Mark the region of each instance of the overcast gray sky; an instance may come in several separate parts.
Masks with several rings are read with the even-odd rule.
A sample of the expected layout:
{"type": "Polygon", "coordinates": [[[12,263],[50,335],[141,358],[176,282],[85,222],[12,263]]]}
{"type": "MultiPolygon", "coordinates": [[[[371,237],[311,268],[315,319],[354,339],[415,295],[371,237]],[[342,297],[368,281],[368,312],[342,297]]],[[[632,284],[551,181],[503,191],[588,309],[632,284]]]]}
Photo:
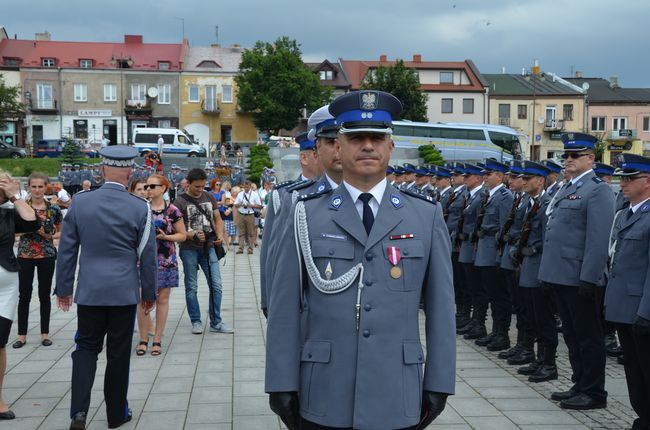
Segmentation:
{"type": "Polygon", "coordinates": [[[650,34],[650,0],[320,0],[107,0],[2,0],[0,24],[5,26],[10,35],[29,40],[36,32],[48,30],[54,40],[102,41],[121,41],[124,34],[143,34],[146,42],[179,42],[183,27],[180,18],[184,18],[185,35],[193,45],[205,45],[216,42],[215,26],[219,26],[219,44],[251,46],[258,40],[271,41],[284,34],[301,42],[304,59],[311,61],[342,58],[373,60],[386,53],[390,59],[400,58],[410,59],[414,53],[422,54],[423,60],[442,61],[473,59],[482,73],[499,73],[504,66],[508,73],[520,73],[523,67],[530,68],[535,58],[539,59],[542,70],[568,76],[572,70],[579,70],[589,77],[608,77],[618,75],[622,86],[650,87],[650,57],[648,53],[650,34]]]}

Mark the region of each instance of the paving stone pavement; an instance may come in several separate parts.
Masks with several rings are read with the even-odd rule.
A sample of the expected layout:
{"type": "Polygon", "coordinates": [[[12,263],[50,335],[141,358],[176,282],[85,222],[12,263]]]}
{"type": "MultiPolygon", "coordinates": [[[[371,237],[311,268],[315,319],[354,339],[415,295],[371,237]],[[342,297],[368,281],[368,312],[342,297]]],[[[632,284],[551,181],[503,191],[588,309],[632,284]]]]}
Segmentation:
{"type": "MultiPolygon", "coordinates": [[[[253,256],[229,254],[221,270],[224,288],[222,310],[224,321],[234,325],[235,335],[209,333],[191,335],[182,286],[171,293],[169,318],[163,339],[163,354],[159,357],[146,356],[132,358],[129,400],[134,420],[121,428],[144,430],[211,429],[263,430],[283,428],[268,406],[268,401],[263,389],[264,369],[265,320],[259,309],[259,257],[257,248],[253,256]]],[[[470,342],[460,339],[458,343],[456,395],[449,399],[447,408],[430,428],[454,430],[469,429],[489,430],[596,429],[629,429],[634,416],[630,406],[622,367],[609,358],[607,369],[608,408],[584,413],[564,411],[549,399],[550,392],[570,387],[570,370],[565,348],[561,348],[559,363],[561,375],[559,381],[531,385],[511,366],[470,342]]],[[[67,313],[53,309],[51,327],[52,347],[42,347],[38,341],[38,301],[34,297],[27,344],[20,350],[8,349],[8,370],[5,380],[5,399],[19,418],[8,422],[0,422],[0,429],[22,430],[43,429],[68,429],[69,413],[72,340],[76,329],[75,309],[67,313]]],[[[102,352],[93,389],[88,429],[107,429],[102,391],[105,356],[102,352]]],[[[203,309],[208,309],[206,280],[200,278],[199,299],[203,309]]],[[[138,339],[137,333],[134,337],[134,349],[138,339]]]]}

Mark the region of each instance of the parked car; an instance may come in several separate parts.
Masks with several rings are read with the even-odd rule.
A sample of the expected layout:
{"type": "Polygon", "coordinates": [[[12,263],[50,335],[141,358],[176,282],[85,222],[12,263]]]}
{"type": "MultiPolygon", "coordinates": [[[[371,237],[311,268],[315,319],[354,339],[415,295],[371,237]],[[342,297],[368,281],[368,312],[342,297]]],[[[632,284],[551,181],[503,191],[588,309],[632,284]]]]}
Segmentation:
{"type": "MultiPolygon", "coordinates": [[[[60,156],[67,141],[64,139],[45,139],[37,142],[34,149],[34,157],[41,158],[54,158],[60,156]]],[[[91,148],[84,148],[82,144],[72,141],[79,146],[82,154],[87,158],[94,158],[98,157],[98,152],[91,148]]]]}
{"type": "Polygon", "coordinates": [[[21,158],[25,158],[27,154],[24,148],[20,148],[15,146],[4,143],[0,143],[0,158],[11,158],[16,159],[21,158]]]}

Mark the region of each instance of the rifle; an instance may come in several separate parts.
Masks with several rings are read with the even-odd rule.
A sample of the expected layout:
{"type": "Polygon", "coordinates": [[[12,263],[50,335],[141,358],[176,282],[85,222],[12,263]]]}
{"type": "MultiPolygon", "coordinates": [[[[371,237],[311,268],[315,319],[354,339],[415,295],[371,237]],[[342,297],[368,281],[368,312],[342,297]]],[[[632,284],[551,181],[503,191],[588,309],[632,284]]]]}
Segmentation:
{"type": "Polygon", "coordinates": [[[540,207],[539,201],[536,199],[534,199],[534,203],[531,209],[527,212],[525,220],[522,229],[522,233],[517,245],[516,253],[515,258],[519,266],[523,261],[524,254],[523,252],[527,245],[532,229],[532,220],[538,211],[540,207]]]}
{"type": "Polygon", "coordinates": [[[464,224],[464,210],[466,209],[469,198],[469,193],[467,193],[464,198],[461,212],[456,229],[455,244],[458,247],[460,247],[462,242],[462,232],[464,224]]]}
{"type": "Polygon", "coordinates": [[[474,229],[470,238],[470,240],[475,246],[478,242],[479,238],[479,232],[481,228],[485,213],[485,211],[489,198],[489,192],[484,190],[484,193],[478,215],[476,221],[474,229]]]}
{"type": "Polygon", "coordinates": [[[449,212],[449,210],[451,206],[454,202],[460,192],[458,194],[453,191],[453,189],[450,191],[451,195],[443,209],[443,215],[445,222],[448,220],[449,212]]]}
{"type": "Polygon", "coordinates": [[[501,255],[507,242],[505,239],[513,225],[515,220],[517,209],[523,197],[523,193],[519,193],[515,200],[514,199],[513,205],[509,213],[505,223],[496,239],[497,245],[497,252],[501,255]]]}

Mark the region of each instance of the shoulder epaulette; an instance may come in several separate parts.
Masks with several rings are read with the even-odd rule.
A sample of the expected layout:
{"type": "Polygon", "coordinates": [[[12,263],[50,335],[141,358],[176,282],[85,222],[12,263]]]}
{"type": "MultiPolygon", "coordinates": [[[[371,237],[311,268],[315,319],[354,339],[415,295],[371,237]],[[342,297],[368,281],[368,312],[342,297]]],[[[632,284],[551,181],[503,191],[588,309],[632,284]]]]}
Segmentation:
{"type": "Polygon", "coordinates": [[[288,187],[287,188],[287,192],[291,192],[300,190],[305,188],[315,183],[316,183],[316,181],[312,179],[308,179],[310,180],[301,181],[295,184],[288,187]]]}
{"type": "Polygon", "coordinates": [[[507,195],[509,194],[509,190],[507,188],[503,187],[500,190],[501,194],[503,195],[507,195]]]}
{"type": "Polygon", "coordinates": [[[427,196],[414,192],[409,189],[405,190],[402,190],[401,192],[410,196],[415,197],[428,202],[436,206],[437,202],[437,201],[431,197],[427,196]]]}
{"type": "Polygon", "coordinates": [[[99,188],[94,188],[96,189],[81,190],[74,194],[73,196],[75,196],[81,194],[90,193],[88,192],[94,191],[99,188]]]}
{"type": "Polygon", "coordinates": [[[596,176],[595,175],[592,179],[595,183],[599,184],[605,182],[602,179],[596,176]]]}
{"type": "Polygon", "coordinates": [[[292,180],[288,180],[277,184],[272,188],[276,190],[279,189],[286,187],[295,183],[296,182],[292,180]]]}
{"type": "Polygon", "coordinates": [[[332,189],[327,189],[320,191],[307,194],[301,195],[298,197],[298,201],[305,201],[314,199],[328,194],[331,193],[332,189]]]}

